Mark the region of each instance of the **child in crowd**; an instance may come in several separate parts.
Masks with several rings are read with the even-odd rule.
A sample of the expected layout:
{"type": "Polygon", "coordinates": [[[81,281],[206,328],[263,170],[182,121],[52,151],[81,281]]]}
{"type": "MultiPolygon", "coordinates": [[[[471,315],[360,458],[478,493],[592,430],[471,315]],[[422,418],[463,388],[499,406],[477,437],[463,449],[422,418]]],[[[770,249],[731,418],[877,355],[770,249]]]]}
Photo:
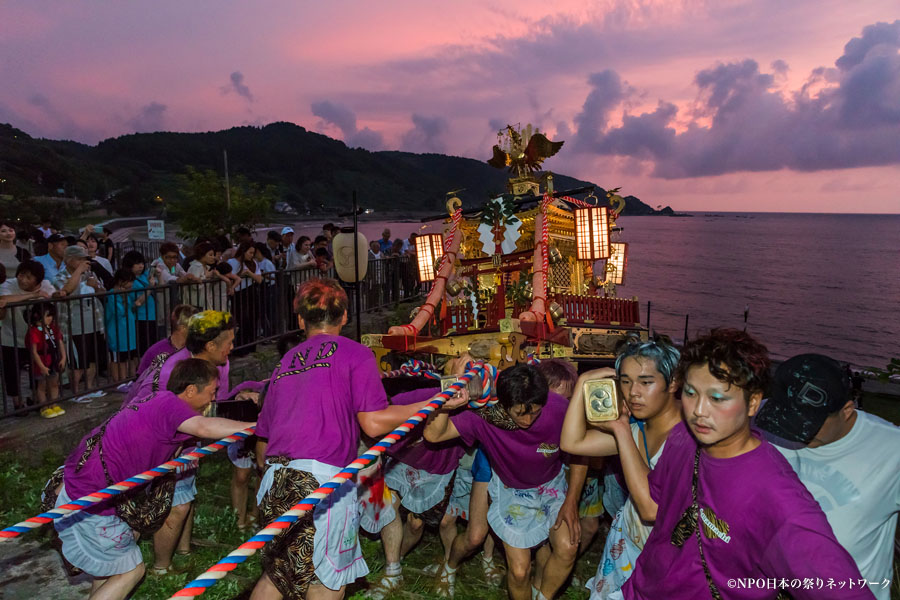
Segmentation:
{"type": "MultiPolygon", "coordinates": [[[[40,302],[32,307],[29,320],[30,326],[26,334],[26,344],[31,355],[35,384],[35,393],[39,405],[43,405],[49,398],[53,403],[59,398],[59,374],[66,368],[67,356],[61,332],[55,320],[57,312],[55,305],[49,302],[40,302]]],[[[55,403],[41,409],[41,417],[52,418],[65,414],[65,410],[55,403]]]]}
{"type": "Polygon", "coordinates": [[[316,248],[315,253],[316,265],[319,271],[323,273],[327,271],[334,265],[326,248],[316,248]]]}
{"type": "Polygon", "coordinates": [[[129,293],[134,285],[135,275],[133,271],[122,267],[113,275],[113,293],[106,298],[105,313],[105,322],[107,333],[107,342],[111,355],[110,374],[115,381],[121,381],[131,376],[137,356],[137,316],[135,312],[135,308],[143,305],[147,297],[143,295],[136,299],[134,293],[129,293]]]}
{"type": "MultiPolygon", "coordinates": [[[[142,305],[135,302],[137,322],[137,343],[140,356],[144,354],[149,347],[158,341],[157,312],[156,313],[157,297],[164,302],[164,297],[153,292],[145,292],[134,295],[142,301],[142,305]]],[[[134,284],[132,289],[136,291],[154,287],[159,284],[159,273],[157,269],[147,268],[145,258],[139,251],[128,251],[122,258],[122,267],[133,272],[135,276],[134,284]]]]}

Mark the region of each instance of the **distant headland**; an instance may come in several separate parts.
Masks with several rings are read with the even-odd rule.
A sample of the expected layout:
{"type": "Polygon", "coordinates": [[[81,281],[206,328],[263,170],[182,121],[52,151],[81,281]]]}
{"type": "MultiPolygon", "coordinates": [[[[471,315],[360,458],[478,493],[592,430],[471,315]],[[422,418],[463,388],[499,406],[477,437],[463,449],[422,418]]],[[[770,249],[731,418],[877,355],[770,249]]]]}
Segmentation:
{"type": "MultiPolygon", "coordinates": [[[[411,213],[432,213],[443,209],[446,191],[459,190],[465,206],[477,207],[488,197],[504,192],[507,174],[488,165],[485,161],[439,154],[418,154],[396,151],[373,151],[347,147],[344,143],[285,121],[262,126],[243,126],[215,132],[195,133],[162,132],[134,134],[104,140],[93,146],[67,141],[34,138],[9,124],[0,124],[0,175],[4,180],[0,195],[20,199],[60,196],[70,198],[126,216],[161,212],[160,200],[177,202],[178,176],[188,167],[224,172],[223,151],[227,151],[229,171],[258,184],[275,186],[279,199],[299,215],[329,215],[356,190],[365,206],[381,211],[407,211],[411,213]]],[[[623,216],[652,215],[677,216],[670,206],[657,209],[628,194],[623,216]]],[[[596,184],[555,173],[556,188],[561,190],[596,184]]],[[[606,190],[597,185],[597,196],[602,197],[606,190]]]]}

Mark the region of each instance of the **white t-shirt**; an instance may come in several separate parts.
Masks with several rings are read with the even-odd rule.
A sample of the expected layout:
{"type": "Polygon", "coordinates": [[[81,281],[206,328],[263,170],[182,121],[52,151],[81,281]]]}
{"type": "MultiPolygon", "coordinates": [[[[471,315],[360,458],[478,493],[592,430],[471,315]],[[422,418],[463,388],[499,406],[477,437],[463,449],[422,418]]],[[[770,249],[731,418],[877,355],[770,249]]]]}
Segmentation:
{"type": "MultiPolygon", "coordinates": [[[[876,416],[857,410],[857,420],[850,432],[840,440],[820,447],[795,450],[774,446],[784,455],[803,483],[821,506],[838,540],[855,560],[862,576],[871,581],[893,580],[894,538],[900,510],[900,428],[876,416]]],[[[869,588],[879,600],[890,600],[890,585],[884,588],[880,585],[869,588]]]]}
{"type": "Polygon", "coordinates": [[[261,261],[257,261],[258,270],[256,271],[265,277],[263,282],[269,285],[275,285],[275,281],[274,278],[265,276],[266,273],[275,272],[276,270],[275,264],[270,260],[264,257],[261,261]]]}
{"type": "Polygon", "coordinates": [[[245,269],[244,265],[236,259],[232,258],[227,261],[232,268],[232,274],[241,277],[241,283],[237,286],[236,291],[241,291],[250,287],[255,282],[252,278],[240,275],[245,269]]]}
{"type": "Polygon", "coordinates": [[[102,266],[111,276],[115,274],[115,271],[109,261],[101,256],[97,255],[91,260],[94,260],[102,266]]]}
{"type": "MultiPolygon", "coordinates": [[[[626,530],[626,534],[638,548],[642,549],[652,531],[653,525],[642,521],[630,495],[626,501],[622,509],[623,513],[622,525],[626,530]]],[[[632,423],[631,426],[633,438],[636,446],[640,448],[644,448],[644,439],[640,432],[640,428],[637,423],[632,423]]],[[[665,447],[665,439],[657,451],[657,453],[649,459],[649,466],[651,470],[655,467],[665,447]]]]}
{"type": "MultiPolygon", "coordinates": [[[[25,348],[24,340],[28,329],[28,315],[31,309],[31,305],[13,308],[7,308],[5,317],[0,328],[0,342],[4,346],[25,348]],[[13,337],[13,322],[15,318],[15,341],[13,337]]],[[[17,277],[11,277],[0,286],[0,296],[15,296],[27,293],[19,286],[17,277]]],[[[56,291],[51,283],[45,279],[41,281],[39,289],[51,296],[56,291]]],[[[37,302],[43,299],[36,299],[31,302],[37,302]]]]}
{"type": "Polygon", "coordinates": [[[309,266],[310,263],[314,263],[312,252],[308,252],[303,255],[295,250],[288,256],[287,263],[287,269],[293,269],[305,266],[309,266]]]}
{"type": "Polygon", "coordinates": [[[187,274],[180,264],[176,264],[172,269],[169,269],[161,258],[157,258],[151,263],[150,268],[154,270],[158,273],[159,280],[161,284],[167,284],[187,274]]]}

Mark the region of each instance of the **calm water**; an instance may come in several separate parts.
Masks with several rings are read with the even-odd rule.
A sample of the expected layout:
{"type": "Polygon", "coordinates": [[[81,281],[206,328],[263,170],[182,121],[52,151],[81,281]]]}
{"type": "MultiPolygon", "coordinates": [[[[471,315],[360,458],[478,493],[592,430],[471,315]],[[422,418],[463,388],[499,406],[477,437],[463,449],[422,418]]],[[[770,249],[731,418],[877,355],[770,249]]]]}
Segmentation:
{"type": "MultiPolygon", "coordinates": [[[[642,321],[646,323],[647,300],[652,301],[650,327],[679,340],[683,337],[685,315],[689,315],[689,338],[714,326],[743,327],[744,308],[749,305],[748,330],[762,340],[777,359],[816,350],[859,366],[885,366],[891,356],[900,356],[900,215],[827,215],[823,214],[717,213],[714,217],[699,213],[687,218],[645,217],[623,217],[617,223],[624,228],[620,239],[630,244],[626,285],[619,288],[619,297],[637,296],[641,302],[642,321]]],[[[379,238],[383,226],[390,226],[394,239],[420,229],[419,223],[367,222],[360,227],[370,240],[379,238]]],[[[316,233],[319,225],[299,224],[298,234],[316,233]]]]}
{"type": "Polygon", "coordinates": [[[651,328],[682,339],[686,314],[690,314],[689,337],[715,326],[743,327],[744,307],[749,305],[748,330],[766,344],[774,356],[782,359],[801,352],[818,351],[858,366],[885,366],[891,356],[900,356],[900,215],[750,214],[724,213],[713,217],[701,213],[689,218],[621,217],[622,240],[630,243],[626,285],[621,288],[620,296],[637,296],[642,302],[642,320],[646,318],[646,300],[651,300],[651,328]]]}

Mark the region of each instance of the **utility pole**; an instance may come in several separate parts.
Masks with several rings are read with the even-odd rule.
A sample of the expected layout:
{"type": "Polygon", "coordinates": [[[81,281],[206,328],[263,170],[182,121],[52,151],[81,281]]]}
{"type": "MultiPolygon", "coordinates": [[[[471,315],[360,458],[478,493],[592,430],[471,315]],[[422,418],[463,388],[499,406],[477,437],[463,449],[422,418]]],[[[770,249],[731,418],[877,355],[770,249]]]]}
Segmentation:
{"type": "Polygon", "coordinates": [[[225,184],[226,206],[226,211],[230,214],[230,191],[229,178],[227,158],[227,150],[223,150],[224,159],[225,177],[225,184]]]}

